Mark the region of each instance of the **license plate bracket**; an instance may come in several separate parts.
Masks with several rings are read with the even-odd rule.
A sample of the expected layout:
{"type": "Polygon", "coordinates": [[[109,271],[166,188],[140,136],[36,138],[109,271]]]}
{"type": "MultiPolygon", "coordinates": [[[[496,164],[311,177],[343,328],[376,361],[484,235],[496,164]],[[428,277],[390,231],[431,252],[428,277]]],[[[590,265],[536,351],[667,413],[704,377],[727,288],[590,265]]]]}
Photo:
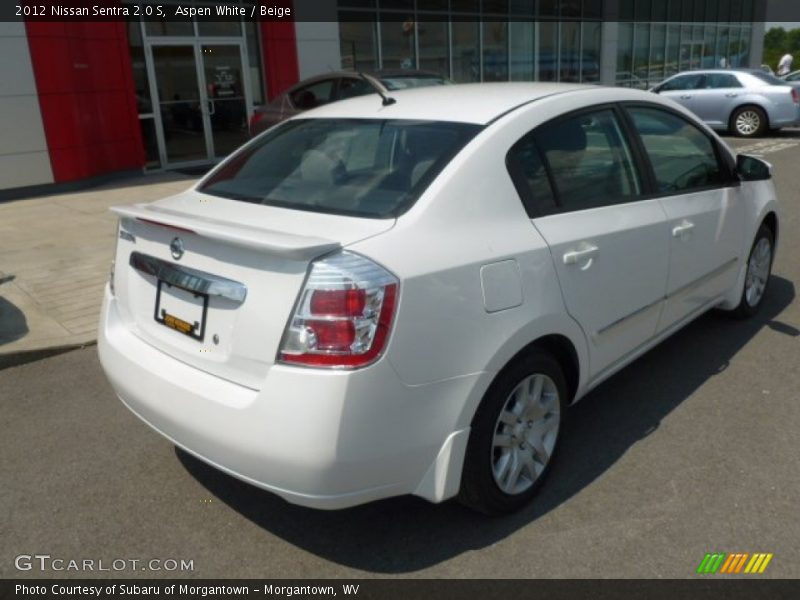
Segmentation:
{"type": "Polygon", "coordinates": [[[154,314],[155,321],[166,327],[202,342],[205,335],[209,298],[207,294],[191,291],[171,284],[162,280],[158,280],[156,294],[154,314]]]}

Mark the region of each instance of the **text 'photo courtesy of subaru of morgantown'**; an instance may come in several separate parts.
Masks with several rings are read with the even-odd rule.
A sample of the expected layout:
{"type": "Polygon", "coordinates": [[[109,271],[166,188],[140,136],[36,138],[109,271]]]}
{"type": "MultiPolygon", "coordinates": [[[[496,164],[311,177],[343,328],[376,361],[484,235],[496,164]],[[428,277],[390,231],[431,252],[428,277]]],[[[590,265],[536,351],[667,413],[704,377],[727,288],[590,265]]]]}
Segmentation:
{"type": "Polygon", "coordinates": [[[701,119],[672,100],[645,91],[565,84],[503,83],[435,86],[390,92],[392,103],[374,93],[333,103],[292,117],[252,139],[186,192],[152,203],[114,207],[120,224],[115,258],[102,309],[98,348],[101,363],[117,395],[132,412],[176,445],[218,469],[300,505],[332,510],[410,493],[436,503],[453,497],[486,514],[505,514],[530,503],[556,456],[570,405],[678,329],[714,307],[744,318],[757,313],[767,292],[779,234],[779,209],[770,165],[756,158],[735,154],[701,119]]]}

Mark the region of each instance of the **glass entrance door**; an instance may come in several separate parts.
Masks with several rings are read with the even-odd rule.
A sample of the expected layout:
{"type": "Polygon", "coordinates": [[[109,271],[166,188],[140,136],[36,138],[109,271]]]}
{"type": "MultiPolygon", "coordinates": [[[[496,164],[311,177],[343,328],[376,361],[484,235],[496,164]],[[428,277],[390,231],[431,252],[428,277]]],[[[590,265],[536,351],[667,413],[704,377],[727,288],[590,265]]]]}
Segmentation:
{"type": "Polygon", "coordinates": [[[205,119],[194,45],[159,45],[152,47],[152,52],[162,136],[160,151],[163,165],[178,164],[209,159],[209,154],[207,144],[205,119]]]}
{"type": "Polygon", "coordinates": [[[247,106],[243,73],[241,48],[237,45],[203,44],[201,48],[202,52],[202,65],[205,84],[206,100],[210,121],[213,151],[212,156],[217,159],[226,156],[246,141],[248,137],[247,106]]]}
{"type": "Polygon", "coordinates": [[[202,163],[222,158],[246,141],[248,136],[247,119],[248,113],[247,86],[244,77],[241,43],[210,43],[181,41],[181,43],[155,43],[151,44],[152,62],[152,78],[156,92],[158,109],[156,116],[160,123],[159,149],[163,166],[171,166],[202,163]]]}

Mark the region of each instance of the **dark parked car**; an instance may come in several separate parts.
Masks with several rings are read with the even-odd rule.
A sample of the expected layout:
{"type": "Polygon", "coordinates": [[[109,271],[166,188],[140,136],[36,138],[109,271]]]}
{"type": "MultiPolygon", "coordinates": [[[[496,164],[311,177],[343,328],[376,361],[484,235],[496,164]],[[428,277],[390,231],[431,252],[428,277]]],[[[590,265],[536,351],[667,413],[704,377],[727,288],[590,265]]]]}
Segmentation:
{"type": "Polygon", "coordinates": [[[393,91],[408,88],[450,84],[454,82],[435,72],[418,70],[398,69],[366,72],[342,71],[331,72],[306,79],[274,98],[269,104],[257,107],[250,121],[250,133],[254,136],[275,124],[296,114],[331,102],[368,94],[389,94],[393,91]]]}

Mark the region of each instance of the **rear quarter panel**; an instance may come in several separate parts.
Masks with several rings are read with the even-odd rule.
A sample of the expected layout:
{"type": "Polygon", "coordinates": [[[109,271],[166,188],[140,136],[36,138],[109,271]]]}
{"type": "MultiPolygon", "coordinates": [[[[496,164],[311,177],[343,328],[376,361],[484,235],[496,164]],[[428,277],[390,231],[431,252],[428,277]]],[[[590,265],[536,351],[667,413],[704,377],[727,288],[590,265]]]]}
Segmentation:
{"type": "MultiPolygon", "coordinates": [[[[798,105],[793,102],[790,87],[772,86],[765,86],[759,90],[758,95],[761,99],[761,104],[767,112],[771,127],[779,127],[793,124],[798,121],[798,105]]],[[[755,92],[753,96],[755,100],[755,92]]]]}

